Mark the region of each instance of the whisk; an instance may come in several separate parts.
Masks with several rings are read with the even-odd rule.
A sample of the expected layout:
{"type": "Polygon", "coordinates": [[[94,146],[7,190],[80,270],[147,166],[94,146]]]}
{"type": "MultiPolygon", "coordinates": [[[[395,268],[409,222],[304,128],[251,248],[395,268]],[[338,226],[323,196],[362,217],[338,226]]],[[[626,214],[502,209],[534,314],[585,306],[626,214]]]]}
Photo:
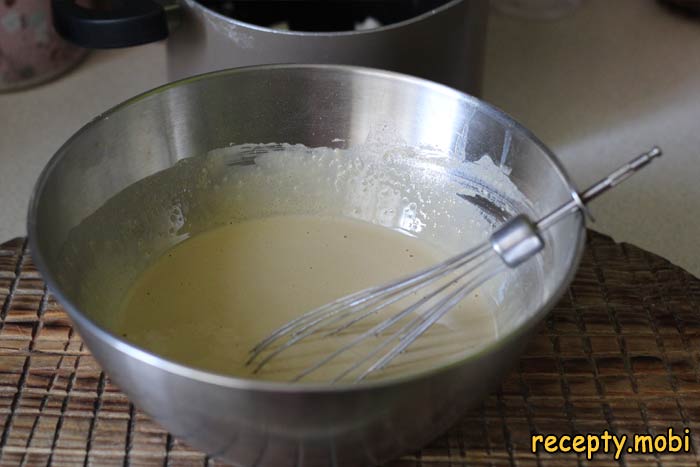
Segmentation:
{"type": "Polygon", "coordinates": [[[572,192],[572,199],[535,222],[522,213],[512,218],[491,234],[488,241],[472,249],[454,256],[434,266],[399,280],[357,292],[329,303],[289,321],[260,342],[251,350],[247,365],[255,365],[253,372],[257,373],[273,359],[310,336],[320,334],[322,338],[330,338],[340,333],[397,302],[410,299],[420,291],[424,294],[385,320],[358,334],[298,373],[292,380],[298,381],[314,372],[369,338],[390,330],[389,335],[381,340],[377,345],[342,369],[330,382],[337,382],[357,372],[354,381],[358,382],[385,368],[470,293],[490,279],[509,268],[515,268],[542,250],[545,245],[542,232],[567,216],[578,211],[587,214],[586,203],[623,181],[662,153],[658,146],[640,155],[596,183],[581,193],[572,192]],[[433,283],[433,289],[425,289],[433,283]]]}

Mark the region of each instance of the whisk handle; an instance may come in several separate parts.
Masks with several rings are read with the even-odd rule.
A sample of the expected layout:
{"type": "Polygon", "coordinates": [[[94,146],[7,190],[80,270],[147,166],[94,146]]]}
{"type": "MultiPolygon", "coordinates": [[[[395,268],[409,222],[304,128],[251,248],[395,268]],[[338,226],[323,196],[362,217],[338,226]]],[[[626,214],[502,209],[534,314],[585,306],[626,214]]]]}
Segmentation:
{"type": "Polygon", "coordinates": [[[661,156],[663,151],[658,147],[654,146],[652,149],[638,156],[629,162],[625,164],[604,178],[595,183],[587,189],[580,193],[574,192],[570,201],[562,205],[539,220],[536,224],[540,230],[544,230],[570,214],[579,210],[587,215],[586,205],[588,202],[606,192],[610,189],[618,185],[643,167],[650,163],[653,159],[661,156]]]}
{"type": "Polygon", "coordinates": [[[653,159],[662,155],[662,151],[657,146],[638,156],[626,164],[622,166],[581,193],[573,192],[571,200],[551,212],[535,223],[523,214],[513,217],[491,235],[490,242],[493,249],[509,267],[516,267],[540,251],[544,248],[544,241],[541,232],[573,212],[580,210],[587,214],[586,203],[624,181],[643,167],[650,163],[653,159]]]}
{"type": "Polygon", "coordinates": [[[583,203],[587,203],[601,194],[616,186],[631,176],[639,170],[651,162],[653,159],[662,155],[661,149],[655,146],[649,151],[638,156],[634,159],[621,167],[596,183],[579,195],[583,203]]]}

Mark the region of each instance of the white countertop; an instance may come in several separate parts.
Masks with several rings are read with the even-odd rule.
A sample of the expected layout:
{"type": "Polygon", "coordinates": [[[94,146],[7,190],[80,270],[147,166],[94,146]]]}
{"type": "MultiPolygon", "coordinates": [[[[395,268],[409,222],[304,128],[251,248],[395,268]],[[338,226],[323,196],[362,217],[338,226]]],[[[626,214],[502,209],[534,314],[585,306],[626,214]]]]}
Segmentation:
{"type": "MultiPolygon", "coordinates": [[[[489,26],[484,97],[529,127],[558,154],[581,187],[655,144],[663,147],[665,157],[591,206],[597,220],[593,228],[661,255],[700,276],[700,249],[696,243],[700,233],[700,50],[700,20],[690,20],[669,13],[652,0],[586,0],[573,15],[554,21],[525,20],[493,14],[489,26]]],[[[107,108],[166,81],[164,44],[154,44],[130,49],[94,52],[80,67],[58,80],[27,91],[0,95],[0,242],[25,234],[26,210],[31,191],[39,172],[58,147],[82,125],[107,108]]]]}

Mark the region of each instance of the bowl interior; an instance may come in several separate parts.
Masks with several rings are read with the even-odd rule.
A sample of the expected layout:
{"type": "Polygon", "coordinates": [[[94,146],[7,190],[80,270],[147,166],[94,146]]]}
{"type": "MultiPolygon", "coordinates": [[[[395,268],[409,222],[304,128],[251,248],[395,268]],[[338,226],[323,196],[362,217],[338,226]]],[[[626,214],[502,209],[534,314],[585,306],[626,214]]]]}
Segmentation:
{"type": "MultiPolygon", "coordinates": [[[[135,277],[158,255],[189,236],[235,219],[303,212],[349,216],[407,231],[453,251],[467,249],[464,220],[470,211],[479,211],[480,235],[469,240],[483,239],[509,216],[524,211],[536,219],[570,199],[572,187],[553,156],[530,133],[501,112],[480,101],[440,85],[387,72],[339,66],[269,66],[219,72],[174,83],[128,101],[91,122],[66,143],[47,166],[37,186],[28,224],[36,262],[61,300],[94,324],[112,333],[114,312],[135,277]],[[335,200],[310,185],[294,196],[282,177],[268,182],[276,188],[243,194],[257,202],[228,203],[227,197],[214,194],[231,176],[289,154],[289,144],[310,155],[333,147],[344,154],[374,155],[384,176],[370,189],[376,193],[388,187],[418,186],[425,196],[408,213],[405,206],[386,217],[386,202],[370,195],[368,209],[354,209],[358,197],[351,179],[341,184],[335,200]],[[385,167],[397,167],[395,178],[386,174],[385,167]]],[[[539,318],[568,283],[580,251],[583,221],[577,214],[557,224],[546,233],[547,249],[520,269],[511,272],[506,286],[492,285],[488,292],[499,307],[495,317],[502,337],[539,318]]],[[[308,170],[315,170],[312,156],[308,170]]]]}

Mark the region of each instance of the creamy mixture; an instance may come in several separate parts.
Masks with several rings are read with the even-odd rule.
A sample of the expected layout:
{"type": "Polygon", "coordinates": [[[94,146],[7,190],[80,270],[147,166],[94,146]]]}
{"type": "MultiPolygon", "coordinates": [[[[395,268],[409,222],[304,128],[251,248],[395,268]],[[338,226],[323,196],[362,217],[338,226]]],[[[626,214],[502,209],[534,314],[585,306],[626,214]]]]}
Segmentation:
{"type": "MultiPolygon", "coordinates": [[[[250,347],[283,323],[311,309],[349,293],[401,277],[485,241],[490,231],[508,215],[528,211],[528,203],[509,178],[507,167],[494,164],[492,157],[480,156],[469,162],[432,149],[381,142],[344,149],[318,148],[284,144],[248,144],[219,148],[201,156],[183,159],[171,166],[168,160],[150,176],[122,189],[72,230],[60,254],[58,280],[68,295],[102,326],[149,351],[181,363],[229,375],[287,380],[320,356],[350,340],[352,336],[407,305],[407,299],[328,340],[312,335],[293,351],[281,354],[259,374],[251,375],[252,368],[244,365],[250,347]],[[493,209],[480,208],[485,203],[493,209]]],[[[471,354],[527,317],[522,309],[536,309],[542,267],[535,260],[516,269],[507,271],[474,292],[376,378],[416,371],[471,354]]],[[[347,366],[348,362],[383,339],[379,335],[306,379],[327,380],[347,366]]]]}
{"type": "MultiPolygon", "coordinates": [[[[311,336],[299,345],[280,355],[258,374],[252,374],[253,366],[245,366],[250,348],[273,330],[304,312],[347,294],[401,277],[445,259],[447,255],[426,242],[395,230],[348,218],[295,215],[272,217],[235,223],[199,234],[181,243],[156,260],[138,279],[123,304],[118,325],[119,332],[130,341],[176,361],[221,373],[287,381],[302,369],[405,306],[407,301],[400,302],[332,337],[311,336]]],[[[375,376],[387,376],[433,366],[480,347],[494,337],[494,323],[486,302],[475,292],[463,301],[387,369],[375,376]]],[[[393,328],[378,337],[369,339],[305,379],[309,381],[331,379],[397,328],[393,328]]]]}

